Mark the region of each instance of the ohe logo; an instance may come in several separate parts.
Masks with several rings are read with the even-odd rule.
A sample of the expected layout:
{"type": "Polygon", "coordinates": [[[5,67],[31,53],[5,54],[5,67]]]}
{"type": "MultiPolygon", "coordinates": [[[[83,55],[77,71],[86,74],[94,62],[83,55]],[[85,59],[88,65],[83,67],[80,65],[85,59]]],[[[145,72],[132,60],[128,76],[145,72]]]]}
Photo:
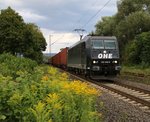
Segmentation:
{"type": "Polygon", "coordinates": [[[100,53],[99,55],[98,53],[98,58],[101,59],[112,59],[112,54],[108,54],[104,53],[105,54],[100,53]]]}

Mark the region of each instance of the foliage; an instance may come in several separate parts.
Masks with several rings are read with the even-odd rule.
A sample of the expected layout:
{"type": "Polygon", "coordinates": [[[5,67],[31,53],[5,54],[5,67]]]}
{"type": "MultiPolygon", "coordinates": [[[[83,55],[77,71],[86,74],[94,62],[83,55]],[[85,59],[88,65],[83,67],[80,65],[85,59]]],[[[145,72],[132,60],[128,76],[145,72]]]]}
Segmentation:
{"type": "MultiPolygon", "coordinates": [[[[132,66],[128,66],[124,65],[122,68],[122,69],[121,73],[125,73],[126,75],[127,72],[131,74],[132,76],[132,74],[136,74],[138,77],[138,74],[145,75],[143,76],[149,77],[150,75],[150,71],[149,67],[144,68],[140,65],[132,66]]],[[[150,82],[150,81],[149,80],[149,82],[150,82]]]]}
{"type": "Polygon", "coordinates": [[[0,19],[0,53],[7,52],[9,52],[13,54],[17,53],[21,53],[23,48],[23,31],[25,27],[24,21],[23,21],[22,17],[18,15],[19,14],[14,11],[14,10],[9,7],[5,10],[1,10],[0,19]]]}
{"type": "MultiPolygon", "coordinates": [[[[121,57],[123,57],[123,58],[125,63],[128,59],[131,63],[137,64],[142,62],[142,64],[146,64],[146,66],[148,61],[147,57],[145,60],[145,56],[150,56],[148,55],[142,55],[142,53],[140,57],[137,55],[140,53],[139,50],[134,49],[136,48],[140,48],[135,44],[134,40],[137,36],[138,35],[144,32],[149,32],[150,30],[150,1],[148,0],[119,0],[118,3],[118,11],[114,16],[108,17],[103,17],[102,20],[98,21],[98,22],[95,27],[96,27],[96,30],[93,35],[97,35],[116,36],[119,42],[121,57]],[[124,57],[128,56],[125,59],[124,57]],[[132,51],[131,52],[131,53],[128,52],[132,51]]],[[[142,42],[143,46],[146,47],[150,47],[146,45],[150,43],[146,42],[142,42]]]]}
{"type": "Polygon", "coordinates": [[[138,82],[144,84],[150,85],[150,68],[148,67],[144,67],[140,65],[136,65],[132,66],[134,65],[130,66],[128,65],[124,65],[122,66],[121,75],[119,77],[122,79],[131,80],[129,81],[138,82]]]}
{"type": "Polygon", "coordinates": [[[138,55],[139,55],[139,51],[137,50],[137,46],[135,42],[135,41],[132,42],[127,44],[126,47],[125,53],[123,59],[124,63],[127,64],[139,64],[139,62],[141,62],[138,55]]]}
{"type": "Polygon", "coordinates": [[[150,25],[150,15],[147,13],[140,11],[132,13],[124,20],[120,21],[121,22],[117,25],[116,30],[117,33],[116,34],[119,39],[125,38],[127,44],[129,41],[134,39],[136,35],[140,34],[141,32],[145,32],[149,31],[150,25]],[[122,36],[124,35],[124,37],[122,36]]]}
{"type": "Polygon", "coordinates": [[[43,58],[43,55],[41,51],[44,51],[46,48],[46,42],[43,36],[43,35],[37,26],[34,24],[28,23],[30,24],[26,24],[25,36],[24,41],[24,45],[25,49],[24,52],[24,56],[37,61],[39,63],[41,63],[43,58]]]}
{"type": "Polygon", "coordinates": [[[25,23],[21,16],[12,9],[9,6],[7,9],[1,10],[0,19],[0,54],[5,53],[10,53],[14,55],[22,55],[31,59],[35,60],[39,63],[43,62],[42,61],[43,56],[42,51],[44,51],[46,48],[46,42],[40,30],[35,24],[30,24],[32,23],[27,24],[25,23]]]}
{"type": "Polygon", "coordinates": [[[130,43],[130,45],[127,45],[126,52],[126,57],[127,57],[126,61],[130,64],[141,64],[141,66],[145,67],[150,66],[150,55],[149,51],[150,47],[150,32],[145,32],[137,36],[133,43],[130,43]]]}
{"type": "Polygon", "coordinates": [[[96,26],[95,24],[96,29],[95,34],[97,35],[112,36],[113,36],[113,34],[115,30],[114,30],[116,25],[115,20],[115,16],[111,16],[113,17],[103,17],[101,21],[97,22],[96,26]]]}
{"type": "MultiPolygon", "coordinates": [[[[97,113],[95,105],[96,103],[96,99],[99,94],[97,90],[91,87],[87,84],[80,81],[70,81],[68,75],[65,73],[59,73],[57,69],[51,67],[45,66],[36,66],[30,73],[30,66],[27,62],[28,59],[22,59],[26,61],[28,68],[23,69],[22,67],[16,64],[13,68],[15,71],[16,76],[11,74],[4,75],[2,71],[0,73],[0,121],[7,122],[9,121],[14,122],[22,121],[23,122],[62,122],[99,122],[100,116],[101,114],[97,113]],[[21,67],[17,70],[17,67],[21,67]]],[[[12,66],[12,62],[14,63],[14,59],[15,57],[8,54],[5,54],[0,57],[1,64],[5,63],[9,68],[5,70],[10,70],[8,65],[12,66]]],[[[20,58],[16,58],[16,62],[17,64],[17,60],[21,60],[20,58]]]]}
{"type": "Polygon", "coordinates": [[[150,66],[150,55],[149,51],[150,47],[150,32],[147,32],[140,34],[136,39],[137,50],[139,50],[140,54],[139,52],[139,57],[141,61],[140,63],[144,65],[145,65],[145,64],[150,66]]]}
{"type": "Polygon", "coordinates": [[[17,71],[23,71],[28,72],[30,73],[34,71],[34,69],[37,65],[37,63],[36,62],[26,58],[21,57],[23,58],[18,57],[17,59],[15,56],[14,56],[10,54],[1,54],[0,57],[0,70],[1,68],[0,73],[1,74],[4,76],[10,76],[15,79],[18,75],[17,76],[17,71]]]}

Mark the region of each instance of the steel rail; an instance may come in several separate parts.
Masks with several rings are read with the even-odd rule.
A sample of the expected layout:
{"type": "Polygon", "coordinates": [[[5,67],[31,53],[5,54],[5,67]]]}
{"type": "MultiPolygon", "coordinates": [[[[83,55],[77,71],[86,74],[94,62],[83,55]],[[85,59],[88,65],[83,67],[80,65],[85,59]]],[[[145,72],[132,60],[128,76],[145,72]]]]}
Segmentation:
{"type": "MultiPolygon", "coordinates": [[[[112,86],[107,86],[107,84],[105,83],[99,82],[101,81],[98,82],[90,79],[86,79],[82,77],[75,74],[73,74],[69,72],[64,71],[66,72],[66,73],[70,75],[76,79],[80,80],[84,82],[91,82],[97,85],[109,90],[121,95],[125,97],[130,99],[131,100],[138,102],[136,103],[141,103],[141,104],[150,108],[150,102],[146,100],[140,98],[130,94],[117,89],[110,87],[112,86]]],[[[122,87],[129,88],[130,86],[130,89],[133,89],[140,92],[145,92],[143,93],[149,94],[149,91],[147,90],[142,89],[134,87],[133,85],[133,87],[128,85],[123,84],[116,82],[118,83],[114,83],[114,84],[119,86],[120,85],[122,87]]]]}
{"type": "Polygon", "coordinates": [[[142,92],[146,94],[150,94],[150,90],[148,90],[137,87],[126,84],[123,83],[115,80],[115,82],[114,80],[115,84],[128,88],[134,90],[142,92]]]}

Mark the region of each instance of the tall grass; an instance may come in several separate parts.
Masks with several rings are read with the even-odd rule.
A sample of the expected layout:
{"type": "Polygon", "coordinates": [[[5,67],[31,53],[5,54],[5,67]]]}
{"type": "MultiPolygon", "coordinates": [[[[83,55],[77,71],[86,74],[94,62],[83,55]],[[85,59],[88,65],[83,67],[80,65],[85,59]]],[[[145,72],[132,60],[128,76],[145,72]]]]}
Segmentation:
{"type": "MultiPolygon", "coordinates": [[[[26,69],[19,68],[14,74],[8,73],[4,74],[2,73],[6,71],[0,72],[0,121],[5,122],[15,122],[19,121],[26,122],[99,122],[101,114],[96,111],[96,100],[100,93],[95,89],[91,87],[87,84],[79,81],[72,81],[68,80],[68,74],[58,72],[55,68],[44,66],[45,67],[35,66],[31,73],[26,69]]],[[[6,61],[5,64],[9,65],[9,60],[6,64],[6,61]]],[[[10,71],[14,69],[5,69],[10,71]]],[[[30,61],[26,64],[31,64],[30,61]]]]}

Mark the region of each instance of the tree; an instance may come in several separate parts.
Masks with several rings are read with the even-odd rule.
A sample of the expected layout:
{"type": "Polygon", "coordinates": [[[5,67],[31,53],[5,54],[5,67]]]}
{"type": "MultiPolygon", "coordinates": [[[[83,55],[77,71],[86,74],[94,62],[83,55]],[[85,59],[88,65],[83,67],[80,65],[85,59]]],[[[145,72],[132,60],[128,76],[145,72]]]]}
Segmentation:
{"type": "MultiPolygon", "coordinates": [[[[112,35],[116,36],[119,42],[120,50],[122,58],[128,49],[129,50],[133,53],[128,54],[130,53],[129,52],[126,54],[130,55],[129,58],[133,60],[137,65],[138,61],[136,63],[135,59],[138,59],[138,51],[133,51],[136,47],[133,41],[137,36],[138,35],[144,32],[149,32],[150,30],[150,0],[120,0],[117,5],[118,5],[118,11],[114,16],[110,17],[104,17],[95,25],[96,29],[95,34],[98,35],[112,36],[112,35]],[[129,45],[131,44],[132,46],[130,47],[129,45]],[[130,48],[130,49],[128,48],[129,46],[130,48]]],[[[144,61],[141,59],[139,59],[139,62],[141,62],[140,60],[144,61]]],[[[144,44],[146,44],[145,42],[144,44]]]]}
{"type": "Polygon", "coordinates": [[[150,1],[148,0],[121,0],[117,3],[119,3],[118,6],[118,11],[116,15],[118,22],[124,19],[132,13],[139,11],[141,11],[150,12],[150,1]]]}
{"type": "Polygon", "coordinates": [[[42,51],[44,51],[46,48],[46,41],[43,35],[38,27],[39,26],[34,25],[36,24],[29,23],[27,24],[26,25],[25,33],[24,37],[25,35],[24,42],[24,53],[23,51],[24,56],[29,58],[35,60],[40,63],[42,60],[43,56],[42,51]]]}
{"type": "Polygon", "coordinates": [[[3,10],[1,10],[0,19],[0,53],[7,52],[11,53],[15,55],[17,53],[22,53],[23,45],[23,38],[24,38],[23,36],[24,32],[25,24],[21,16],[17,15],[19,14],[14,11],[14,10],[9,7],[7,9],[3,10]]]}
{"type": "Polygon", "coordinates": [[[97,35],[112,36],[114,32],[116,24],[115,21],[116,23],[115,18],[115,16],[111,16],[113,17],[103,17],[101,21],[97,21],[99,22],[95,25],[96,29],[95,34],[97,35]]]}
{"type": "Polygon", "coordinates": [[[139,57],[141,61],[140,63],[144,64],[145,66],[145,64],[150,66],[150,52],[149,54],[150,48],[150,30],[149,32],[145,32],[141,34],[136,38],[137,50],[139,50],[140,54],[139,53],[139,57]]]}
{"type": "Polygon", "coordinates": [[[146,32],[150,30],[150,16],[149,14],[142,11],[138,11],[133,13],[131,13],[128,17],[127,16],[125,20],[120,21],[116,27],[116,34],[115,34],[118,38],[119,40],[124,41],[121,43],[125,43],[123,44],[127,43],[135,38],[135,36],[143,32],[146,32]]]}
{"type": "Polygon", "coordinates": [[[39,28],[34,24],[29,23],[29,24],[24,23],[24,22],[21,16],[18,15],[14,10],[9,7],[7,9],[3,10],[1,10],[0,19],[0,53],[8,52],[14,55],[16,55],[20,54],[31,59],[35,60],[40,63],[41,63],[43,57],[42,50],[43,52],[46,48],[46,42],[44,37],[39,28]]]}
{"type": "Polygon", "coordinates": [[[144,66],[150,66],[150,52],[149,54],[150,46],[150,31],[148,32],[144,32],[136,37],[135,40],[127,44],[129,45],[126,46],[125,59],[124,61],[129,64],[142,64],[144,66]]]}

